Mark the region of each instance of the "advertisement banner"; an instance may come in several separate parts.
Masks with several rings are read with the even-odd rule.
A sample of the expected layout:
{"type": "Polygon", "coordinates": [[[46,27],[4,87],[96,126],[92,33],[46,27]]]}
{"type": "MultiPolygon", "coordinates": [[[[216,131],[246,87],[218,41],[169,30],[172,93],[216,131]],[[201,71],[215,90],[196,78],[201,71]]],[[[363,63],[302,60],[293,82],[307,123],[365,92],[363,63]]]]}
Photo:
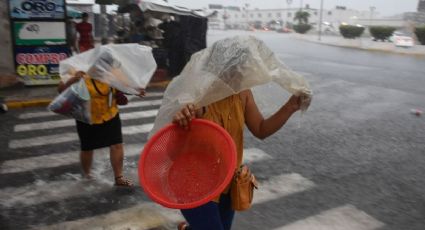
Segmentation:
{"type": "Polygon", "coordinates": [[[42,19],[40,18],[47,19],[65,19],[65,7],[64,0],[9,0],[10,6],[10,17],[13,19],[42,19]]]}
{"type": "Polygon", "coordinates": [[[71,56],[68,46],[47,46],[39,47],[19,46],[15,46],[15,60],[16,72],[24,81],[25,85],[35,85],[56,84],[60,81],[59,70],[59,62],[71,56]]]}
{"type": "Polygon", "coordinates": [[[30,22],[14,22],[13,25],[14,33],[15,45],[62,45],[66,44],[66,31],[64,22],[43,22],[34,21],[30,22]]]}

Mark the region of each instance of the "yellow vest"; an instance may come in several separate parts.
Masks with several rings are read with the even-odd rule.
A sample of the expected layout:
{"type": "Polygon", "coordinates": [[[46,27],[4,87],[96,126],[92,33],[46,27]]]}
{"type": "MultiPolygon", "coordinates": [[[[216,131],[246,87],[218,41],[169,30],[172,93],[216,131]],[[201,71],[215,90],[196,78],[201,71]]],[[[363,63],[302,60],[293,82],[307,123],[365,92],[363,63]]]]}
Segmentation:
{"type": "Polygon", "coordinates": [[[87,77],[84,79],[91,98],[90,100],[91,106],[91,119],[93,124],[101,124],[105,122],[110,120],[116,116],[118,112],[118,109],[115,98],[115,89],[111,88],[109,85],[96,80],[92,80],[91,78],[87,77]],[[93,83],[94,82],[97,88],[99,92],[98,93],[93,83]],[[112,98],[110,95],[112,89],[112,98]],[[113,101],[109,102],[110,98],[113,101]]]}

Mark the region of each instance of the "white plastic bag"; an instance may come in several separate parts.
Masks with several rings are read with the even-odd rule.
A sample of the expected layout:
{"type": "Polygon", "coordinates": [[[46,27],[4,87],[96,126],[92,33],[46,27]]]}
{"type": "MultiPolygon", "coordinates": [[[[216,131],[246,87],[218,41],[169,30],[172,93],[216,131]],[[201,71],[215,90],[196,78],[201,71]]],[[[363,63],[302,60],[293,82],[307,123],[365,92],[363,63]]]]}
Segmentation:
{"type": "Polygon", "coordinates": [[[107,44],[71,57],[60,62],[59,68],[59,72],[63,82],[65,82],[70,78],[78,71],[84,71],[91,77],[107,84],[123,92],[130,94],[138,94],[140,89],[146,87],[155,71],[157,66],[152,54],[152,49],[149,47],[136,44],[107,44]]]}
{"type": "Polygon", "coordinates": [[[291,70],[280,61],[275,55],[263,42],[252,36],[238,36],[218,41],[211,46],[192,55],[191,59],[186,65],[181,74],[170,83],[164,94],[163,102],[155,121],[154,127],[150,133],[150,136],[172,120],[172,116],[183,107],[186,103],[193,103],[200,107],[205,106],[252,87],[270,82],[275,82],[290,93],[302,97],[302,111],[305,111],[309,106],[312,96],[312,91],[303,77],[291,70]]]}
{"type": "Polygon", "coordinates": [[[80,80],[69,87],[56,97],[47,107],[50,111],[67,116],[88,124],[91,124],[91,114],[90,95],[86,85],[84,79],[80,79],[80,80]]]}

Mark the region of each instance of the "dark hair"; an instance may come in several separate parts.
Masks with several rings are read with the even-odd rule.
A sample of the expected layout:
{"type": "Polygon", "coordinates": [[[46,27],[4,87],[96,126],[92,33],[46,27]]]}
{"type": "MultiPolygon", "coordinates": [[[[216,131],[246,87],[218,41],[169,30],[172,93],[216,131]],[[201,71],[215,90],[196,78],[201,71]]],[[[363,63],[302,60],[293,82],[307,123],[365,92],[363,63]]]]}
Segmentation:
{"type": "Polygon", "coordinates": [[[88,13],[84,12],[82,14],[82,18],[87,18],[89,16],[88,13]]]}

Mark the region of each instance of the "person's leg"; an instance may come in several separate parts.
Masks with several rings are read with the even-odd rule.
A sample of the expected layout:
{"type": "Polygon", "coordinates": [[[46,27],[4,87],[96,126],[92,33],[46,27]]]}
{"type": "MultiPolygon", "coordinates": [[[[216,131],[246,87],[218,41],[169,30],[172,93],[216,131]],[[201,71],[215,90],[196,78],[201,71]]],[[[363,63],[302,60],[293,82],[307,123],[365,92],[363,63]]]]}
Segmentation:
{"type": "Polygon", "coordinates": [[[227,194],[223,194],[220,198],[219,209],[221,220],[223,227],[224,230],[230,230],[231,228],[235,212],[232,208],[231,205],[231,201],[230,192],[227,194]]]}
{"type": "Polygon", "coordinates": [[[90,177],[91,167],[93,159],[93,150],[88,150],[90,151],[81,151],[80,154],[80,160],[84,175],[84,176],[89,178],[90,177]]]}
{"type": "Polygon", "coordinates": [[[217,203],[211,201],[208,203],[196,208],[191,209],[187,209],[181,210],[181,212],[185,218],[189,225],[189,230],[223,230],[223,226],[220,217],[219,209],[217,203]]]}
{"type": "Polygon", "coordinates": [[[124,152],[122,143],[121,143],[110,146],[110,159],[111,165],[113,169],[115,180],[116,185],[125,186],[132,186],[133,184],[128,180],[123,177],[123,173],[122,172],[123,168],[123,164],[124,152]]]}

